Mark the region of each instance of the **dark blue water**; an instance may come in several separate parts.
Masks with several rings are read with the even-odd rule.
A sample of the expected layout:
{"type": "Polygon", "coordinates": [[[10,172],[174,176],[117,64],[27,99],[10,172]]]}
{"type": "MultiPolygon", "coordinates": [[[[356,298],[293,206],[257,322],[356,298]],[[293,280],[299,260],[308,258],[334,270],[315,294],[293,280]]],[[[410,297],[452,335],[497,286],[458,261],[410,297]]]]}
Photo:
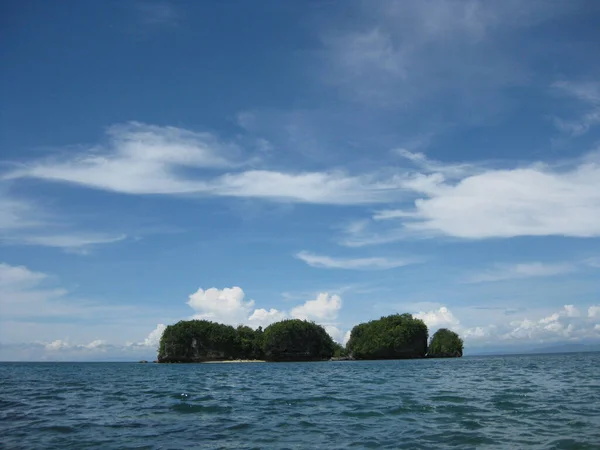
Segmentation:
{"type": "Polygon", "coordinates": [[[175,449],[180,448],[296,448],[300,449],[369,448],[461,448],[521,448],[600,449],[600,353],[584,354],[465,358],[461,359],[322,363],[164,365],[127,363],[0,363],[0,440],[2,448],[139,448],[175,449]]]}

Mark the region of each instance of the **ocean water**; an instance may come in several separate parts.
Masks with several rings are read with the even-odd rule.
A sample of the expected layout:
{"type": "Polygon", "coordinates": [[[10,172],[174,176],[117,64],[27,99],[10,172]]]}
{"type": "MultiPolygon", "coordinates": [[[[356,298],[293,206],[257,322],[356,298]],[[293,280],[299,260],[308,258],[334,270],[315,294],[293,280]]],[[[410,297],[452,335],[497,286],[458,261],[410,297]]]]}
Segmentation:
{"type": "Polygon", "coordinates": [[[99,448],[106,449],[269,448],[278,449],[407,448],[411,449],[480,448],[600,449],[600,353],[582,354],[487,357],[468,357],[456,359],[353,362],[169,365],[124,363],[0,363],[0,448],[69,449],[99,448]]]}

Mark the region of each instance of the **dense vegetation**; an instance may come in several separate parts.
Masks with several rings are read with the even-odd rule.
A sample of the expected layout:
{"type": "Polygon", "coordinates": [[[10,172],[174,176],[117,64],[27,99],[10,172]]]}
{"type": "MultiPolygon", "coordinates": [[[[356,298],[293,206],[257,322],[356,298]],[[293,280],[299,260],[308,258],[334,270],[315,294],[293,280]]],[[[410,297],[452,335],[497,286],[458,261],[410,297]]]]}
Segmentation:
{"type": "Polygon", "coordinates": [[[427,352],[428,328],[422,320],[413,318],[411,314],[395,314],[355,326],[352,330],[350,339],[347,345],[348,352],[356,359],[393,359],[416,358],[424,357],[427,352]]]}
{"type": "Polygon", "coordinates": [[[287,320],[270,325],[264,331],[259,327],[257,331],[247,326],[234,327],[204,320],[192,320],[179,322],[166,328],[161,338],[158,356],[158,362],[197,362],[242,359],[246,360],[297,361],[324,360],[333,356],[335,344],[324,328],[313,323],[300,320],[287,320]]]}
{"type": "Polygon", "coordinates": [[[461,357],[463,352],[463,341],[457,334],[447,329],[440,329],[434,334],[428,347],[428,329],[424,322],[408,314],[395,314],[355,326],[352,330],[350,339],[345,348],[334,341],[323,327],[312,322],[297,319],[285,320],[272,324],[263,331],[260,327],[256,330],[242,324],[236,328],[231,326],[203,320],[181,321],[166,328],[161,338],[158,356],[158,362],[194,362],[236,360],[299,361],[311,361],[333,359],[397,359],[431,357],[461,357]]]}
{"type": "Polygon", "coordinates": [[[433,336],[429,345],[428,353],[428,357],[462,357],[463,351],[463,341],[458,334],[445,328],[441,328],[433,336]]]}
{"type": "Polygon", "coordinates": [[[265,359],[271,361],[309,361],[330,359],[333,356],[335,345],[333,340],[323,327],[314,323],[296,319],[282,321],[272,324],[265,329],[263,338],[263,347],[265,359]]]}
{"type": "Polygon", "coordinates": [[[196,362],[237,359],[262,359],[262,329],[255,330],[245,326],[240,326],[236,329],[231,326],[203,320],[192,320],[190,321],[181,321],[166,328],[161,338],[158,356],[158,362],[196,362]]]}

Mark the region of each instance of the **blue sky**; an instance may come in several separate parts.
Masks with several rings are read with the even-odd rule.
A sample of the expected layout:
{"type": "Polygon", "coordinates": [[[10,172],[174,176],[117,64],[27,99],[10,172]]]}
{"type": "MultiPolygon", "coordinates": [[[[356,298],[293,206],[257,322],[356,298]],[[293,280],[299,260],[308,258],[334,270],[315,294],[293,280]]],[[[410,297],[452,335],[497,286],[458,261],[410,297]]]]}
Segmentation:
{"type": "Polygon", "coordinates": [[[305,318],[322,324],[342,343],[354,324],[396,312],[410,312],[425,320],[432,331],[444,325],[464,335],[467,351],[522,348],[551,343],[600,341],[600,66],[598,57],[600,6],[590,1],[463,2],[435,1],[185,2],[7,2],[3,8],[0,139],[0,359],[62,359],[152,358],[163,325],[194,317],[257,327],[285,317],[305,318]]]}

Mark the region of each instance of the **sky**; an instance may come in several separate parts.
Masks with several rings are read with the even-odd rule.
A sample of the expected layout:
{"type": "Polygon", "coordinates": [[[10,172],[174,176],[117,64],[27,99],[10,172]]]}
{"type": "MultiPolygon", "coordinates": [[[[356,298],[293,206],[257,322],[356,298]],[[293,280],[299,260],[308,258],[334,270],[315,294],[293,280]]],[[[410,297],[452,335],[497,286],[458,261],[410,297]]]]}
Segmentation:
{"type": "Polygon", "coordinates": [[[153,358],[164,326],[192,318],[260,327],[285,318],[308,319],[323,325],[335,340],[345,343],[354,324],[396,313],[410,313],[426,321],[432,333],[441,326],[455,330],[465,339],[465,354],[495,349],[514,350],[561,343],[600,343],[600,58],[600,3],[593,1],[308,1],[303,2],[81,1],[2,1],[0,55],[4,62],[0,77],[0,360],[108,360],[153,358]]]}

